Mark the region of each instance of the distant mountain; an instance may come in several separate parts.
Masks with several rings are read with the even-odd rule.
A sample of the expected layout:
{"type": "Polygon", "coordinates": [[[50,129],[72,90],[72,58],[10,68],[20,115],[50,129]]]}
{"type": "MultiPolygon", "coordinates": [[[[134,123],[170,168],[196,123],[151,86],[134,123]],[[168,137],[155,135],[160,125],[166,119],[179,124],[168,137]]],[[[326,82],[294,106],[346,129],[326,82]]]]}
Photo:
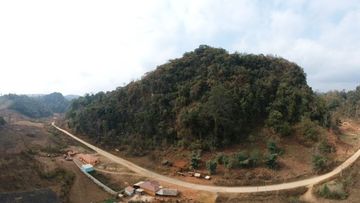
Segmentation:
{"type": "Polygon", "coordinates": [[[47,117],[55,113],[62,113],[66,111],[69,106],[69,101],[65,99],[65,97],[60,93],[52,93],[47,95],[34,95],[30,96],[24,95],[17,95],[13,94],[5,95],[0,97],[0,106],[3,108],[7,108],[12,109],[20,113],[33,118],[47,117]]]}
{"type": "Polygon", "coordinates": [[[41,97],[47,94],[25,94],[26,96],[33,97],[41,97]]]}
{"type": "Polygon", "coordinates": [[[39,101],[41,102],[53,112],[56,113],[62,113],[66,111],[69,105],[69,101],[60,93],[55,92],[53,93],[39,97],[38,98],[39,101]]]}
{"type": "Polygon", "coordinates": [[[305,74],[302,68],[295,64],[284,59],[270,56],[234,53],[230,55],[226,50],[209,47],[204,45],[191,52],[185,53],[182,58],[172,60],[146,75],[140,80],[131,83],[124,87],[120,87],[111,92],[85,96],[73,101],[67,116],[68,122],[70,127],[99,141],[110,145],[123,144],[147,148],[156,147],[162,144],[172,144],[184,146],[199,145],[203,148],[209,148],[226,146],[237,142],[246,141],[248,136],[254,129],[269,128],[281,135],[288,135],[294,125],[305,118],[325,126],[329,125],[328,120],[329,116],[323,104],[307,84],[305,74]]]}
{"type": "Polygon", "coordinates": [[[1,102],[8,103],[8,108],[16,111],[29,117],[35,118],[46,117],[52,115],[52,113],[50,109],[37,99],[33,97],[31,97],[24,95],[19,95],[11,94],[2,96],[1,102]]]}
{"type": "Polygon", "coordinates": [[[69,101],[76,99],[77,99],[81,96],[77,95],[66,95],[65,98],[69,101]]]}

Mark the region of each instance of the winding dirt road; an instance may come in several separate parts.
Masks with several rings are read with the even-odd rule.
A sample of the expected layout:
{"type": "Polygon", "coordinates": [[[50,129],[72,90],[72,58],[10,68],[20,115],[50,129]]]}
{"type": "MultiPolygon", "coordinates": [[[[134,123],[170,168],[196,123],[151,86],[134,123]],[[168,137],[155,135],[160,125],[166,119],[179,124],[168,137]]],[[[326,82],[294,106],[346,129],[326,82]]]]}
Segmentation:
{"type": "Polygon", "coordinates": [[[143,168],[131,162],[116,156],[97,147],[79,138],[63,129],[59,128],[53,121],[52,126],[76,140],[81,143],[92,149],[101,155],[108,158],[112,161],[122,165],[126,167],[135,172],[147,177],[172,184],[177,185],[195,190],[207,191],[217,193],[217,192],[226,193],[247,193],[266,192],[275,191],[286,190],[314,185],[325,181],[332,178],[341,173],[345,169],[350,166],[359,158],[360,154],[360,149],[339,166],[332,171],[323,175],[318,176],[302,180],[291,182],[286,183],[263,186],[242,186],[236,187],[214,186],[204,185],[191,183],[183,181],[173,178],[165,176],[143,168]]]}

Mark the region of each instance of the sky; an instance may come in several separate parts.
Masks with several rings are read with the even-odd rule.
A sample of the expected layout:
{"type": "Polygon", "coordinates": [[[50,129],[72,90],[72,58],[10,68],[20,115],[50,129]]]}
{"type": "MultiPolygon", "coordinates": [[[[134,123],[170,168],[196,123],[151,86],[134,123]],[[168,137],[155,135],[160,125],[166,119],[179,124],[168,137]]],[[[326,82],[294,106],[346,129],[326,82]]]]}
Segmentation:
{"type": "Polygon", "coordinates": [[[226,49],[231,53],[236,51],[241,53],[270,54],[283,57],[300,65],[306,73],[309,85],[316,91],[353,89],[360,84],[360,2],[356,0],[288,0],[284,1],[276,0],[153,0],[112,1],[72,0],[52,1],[48,0],[13,0],[9,1],[0,1],[0,93],[32,94],[58,92],[81,95],[101,91],[110,91],[131,81],[139,79],[147,72],[172,59],[181,57],[184,52],[191,51],[203,44],[226,49]]]}

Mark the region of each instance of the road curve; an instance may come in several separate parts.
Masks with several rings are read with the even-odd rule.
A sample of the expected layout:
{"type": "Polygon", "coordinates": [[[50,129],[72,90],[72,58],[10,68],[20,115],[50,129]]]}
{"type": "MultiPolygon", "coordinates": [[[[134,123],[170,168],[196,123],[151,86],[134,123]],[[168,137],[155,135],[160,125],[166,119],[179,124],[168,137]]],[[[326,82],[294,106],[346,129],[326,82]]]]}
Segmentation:
{"type": "Polygon", "coordinates": [[[360,154],[360,149],[339,166],[330,172],[323,175],[318,176],[302,180],[291,182],[286,183],[269,185],[265,186],[243,186],[235,187],[215,186],[196,184],[187,182],[166,176],[159,174],[141,167],[131,162],[116,156],[97,147],[79,138],[63,129],[57,127],[53,121],[51,125],[58,130],[71,137],[81,143],[92,149],[101,155],[106,157],[111,160],[126,167],[135,172],[147,177],[172,184],[192,189],[217,193],[217,192],[224,193],[247,193],[268,192],[275,191],[286,190],[303,187],[320,183],[329,179],[330,179],[339,174],[345,169],[350,166],[359,158],[360,154]]]}

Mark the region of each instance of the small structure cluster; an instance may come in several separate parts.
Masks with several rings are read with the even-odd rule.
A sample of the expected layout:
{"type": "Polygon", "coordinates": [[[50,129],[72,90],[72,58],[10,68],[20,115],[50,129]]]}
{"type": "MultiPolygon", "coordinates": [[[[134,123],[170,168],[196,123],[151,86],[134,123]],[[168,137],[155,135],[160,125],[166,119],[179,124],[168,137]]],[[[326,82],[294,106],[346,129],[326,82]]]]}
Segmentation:
{"type": "MultiPolygon", "coordinates": [[[[94,171],[94,165],[98,164],[99,162],[99,161],[98,157],[88,154],[79,154],[75,157],[83,163],[81,166],[81,170],[87,173],[94,171]]],[[[69,153],[68,151],[68,154],[72,154],[72,156],[73,156],[78,153],[71,152],[69,153]]]]}
{"type": "Polygon", "coordinates": [[[129,186],[125,188],[124,193],[129,196],[131,196],[135,194],[145,194],[143,193],[153,196],[161,196],[174,197],[178,196],[179,193],[177,189],[164,188],[156,181],[141,181],[131,186],[129,186]]]}

